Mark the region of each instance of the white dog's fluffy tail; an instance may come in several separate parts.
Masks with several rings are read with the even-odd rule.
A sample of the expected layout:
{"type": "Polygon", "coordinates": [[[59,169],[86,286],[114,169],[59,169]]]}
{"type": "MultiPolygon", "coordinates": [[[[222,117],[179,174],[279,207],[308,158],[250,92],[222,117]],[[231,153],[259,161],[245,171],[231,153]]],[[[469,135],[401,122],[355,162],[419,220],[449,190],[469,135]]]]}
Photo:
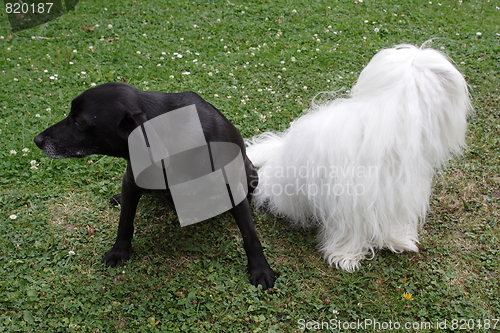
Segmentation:
{"type": "Polygon", "coordinates": [[[245,143],[247,146],[246,154],[252,162],[255,167],[259,168],[265,164],[276,152],[283,144],[283,139],[281,135],[270,132],[265,132],[258,136],[245,140],[245,143]]]}
{"type": "Polygon", "coordinates": [[[247,141],[247,155],[259,169],[259,184],[254,194],[254,201],[257,207],[262,207],[303,227],[318,226],[319,247],[328,262],[349,271],[357,269],[360,260],[380,248],[387,248],[393,251],[417,251],[419,222],[425,217],[431,192],[431,184],[435,169],[445,162],[453,153],[458,154],[465,143],[466,119],[470,106],[466,82],[459,72],[442,53],[431,49],[421,49],[407,45],[379,51],[362,72],[349,98],[335,100],[311,110],[292,124],[288,130],[279,134],[265,133],[247,141]]]}

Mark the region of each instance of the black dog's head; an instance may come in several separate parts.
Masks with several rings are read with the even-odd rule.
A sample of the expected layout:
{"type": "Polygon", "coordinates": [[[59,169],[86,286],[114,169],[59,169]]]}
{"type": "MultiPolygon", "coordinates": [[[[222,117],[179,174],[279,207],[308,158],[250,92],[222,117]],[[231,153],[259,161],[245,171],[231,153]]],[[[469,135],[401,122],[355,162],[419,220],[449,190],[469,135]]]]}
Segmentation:
{"type": "Polygon", "coordinates": [[[129,158],[127,139],[131,131],[146,120],[144,115],[141,111],[138,95],[140,91],[124,83],[108,83],[87,90],[73,99],[70,112],[67,117],[36,136],[34,140],[37,146],[48,156],[52,158],[79,158],[94,154],[99,154],[129,158]]]}

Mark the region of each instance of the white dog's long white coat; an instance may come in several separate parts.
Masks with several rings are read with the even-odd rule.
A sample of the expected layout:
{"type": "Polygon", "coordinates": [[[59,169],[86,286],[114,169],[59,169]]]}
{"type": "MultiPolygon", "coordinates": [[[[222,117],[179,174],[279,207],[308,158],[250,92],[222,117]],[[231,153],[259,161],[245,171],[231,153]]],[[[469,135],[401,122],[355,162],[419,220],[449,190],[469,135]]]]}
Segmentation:
{"type": "Polygon", "coordinates": [[[418,230],[428,208],[432,179],[436,169],[453,154],[459,154],[464,145],[468,113],[471,107],[466,82],[460,73],[441,52],[431,49],[420,49],[406,44],[378,52],[361,74],[349,98],[335,100],[313,109],[293,123],[284,133],[264,133],[247,141],[247,155],[259,170],[259,183],[254,195],[254,204],[303,227],[318,226],[319,247],[327,262],[348,271],[357,270],[360,261],[377,249],[386,248],[395,252],[406,251],[417,251],[418,230]]]}

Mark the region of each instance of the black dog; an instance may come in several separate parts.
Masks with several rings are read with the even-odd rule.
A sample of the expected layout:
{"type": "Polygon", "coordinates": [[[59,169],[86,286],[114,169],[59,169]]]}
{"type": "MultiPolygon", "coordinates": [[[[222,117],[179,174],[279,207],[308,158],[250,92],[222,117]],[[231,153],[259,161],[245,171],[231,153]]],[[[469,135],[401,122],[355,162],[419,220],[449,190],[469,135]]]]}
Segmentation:
{"type": "MultiPolygon", "coordinates": [[[[240,133],[224,116],[220,111],[193,92],[173,93],[144,92],[123,83],[108,83],[86,90],[74,99],[68,117],[37,135],[34,140],[38,147],[50,158],[79,158],[94,154],[99,154],[124,158],[129,161],[122,182],[122,193],[112,197],[121,203],[121,212],[116,242],[113,247],[102,260],[107,265],[113,267],[122,261],[129,260],[134,229],[133,222],[137,206],[143,191],[135,182],[130,161],[128,145],[128,136],[137,127],[158,115],[190,105],[195,104],[202,127],[206,142],[230,142],[240,146],[245,165],[249,197],[257,185],[258,177],[250,160],[246,157],[244,144],[240,133]]],[[[267,262],[253,222],[250,204],[247,198],[230,210],[241,232],[248,261],[248,267],[251,283],[256,286],[260,284],[265,289],[272,288],[276,279],[275,274],[267,262]]],[[[173,207],[173,203],[170,191],[166,190],[165,196],[168,204],[173,207]]]]}

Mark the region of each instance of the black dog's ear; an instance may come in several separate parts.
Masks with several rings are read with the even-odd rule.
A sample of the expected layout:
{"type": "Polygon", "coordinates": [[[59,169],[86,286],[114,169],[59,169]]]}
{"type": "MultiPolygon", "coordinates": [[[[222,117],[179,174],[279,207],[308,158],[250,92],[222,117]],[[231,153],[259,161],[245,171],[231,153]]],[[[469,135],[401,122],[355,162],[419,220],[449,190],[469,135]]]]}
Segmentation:
{"type": "Polygon", "coordinates": [[[124,139],[127,140],[130,134],[134,129],[147,121],[146,115],[142,112],[138,112],[134,114],[128,114],[122,119],[118,125],[117,129],[117,133],[124,139]]]}

